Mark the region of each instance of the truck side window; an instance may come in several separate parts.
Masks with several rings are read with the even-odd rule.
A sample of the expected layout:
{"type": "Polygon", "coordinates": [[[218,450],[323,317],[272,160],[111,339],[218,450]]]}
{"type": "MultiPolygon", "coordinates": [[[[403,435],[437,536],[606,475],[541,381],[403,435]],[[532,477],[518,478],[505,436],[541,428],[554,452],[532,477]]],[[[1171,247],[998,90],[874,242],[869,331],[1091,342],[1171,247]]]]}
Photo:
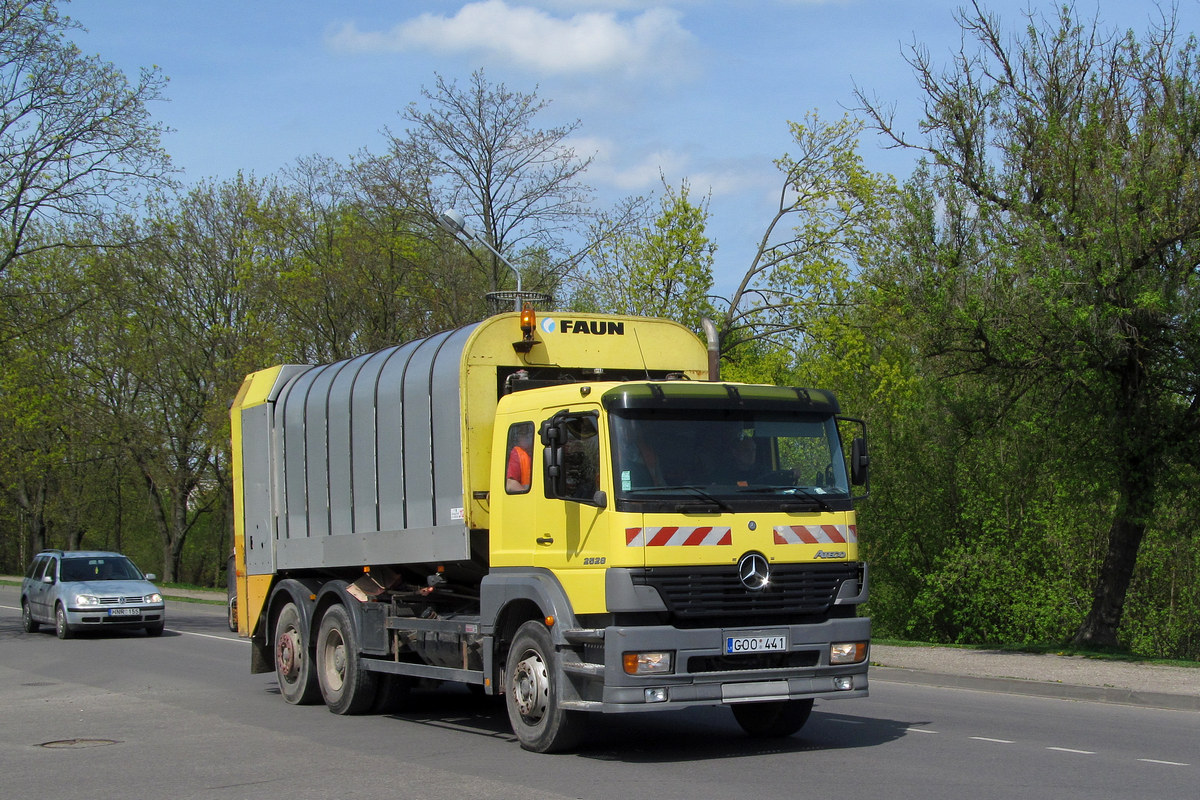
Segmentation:
{"type": "Polygon", "coordinates": [[[529,491],[531,483],[531,464],[534,424],[530,422],[515,423],[509,428],[507,444],[507,458],[505,480],[505,491],[509,494],[522,494],[529,491]]]}
{"type": "Polygon", "coordinates": [[[567,423],[566,430],[567,435],[564,445],[563,475],[565,479],[566,493],[568,497],[590,502],[599,488],[600,467],[599,462],[599,440],[596,416],[592,415],[574,417],[567,423]]]}

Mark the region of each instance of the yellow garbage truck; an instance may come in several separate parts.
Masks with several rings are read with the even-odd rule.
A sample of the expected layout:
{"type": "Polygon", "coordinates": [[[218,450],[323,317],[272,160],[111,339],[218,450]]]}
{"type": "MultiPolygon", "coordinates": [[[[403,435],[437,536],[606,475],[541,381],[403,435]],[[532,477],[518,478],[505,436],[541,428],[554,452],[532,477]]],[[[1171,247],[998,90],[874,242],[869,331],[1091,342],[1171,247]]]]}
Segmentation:
{"type": "Polygon", "coordinates": [[[821,390],[721,382],[711,373],[712,349],[682,325],[661,319],[561,313],[538,316],[526,309],[333,364],[276,366],[247,376],[231,407],[235,517],[236,625],[252,641],[252,671],[275,673],[281,695],[292,704],[325,703],[333,713],[350,714],[397,706],[412,687],[459,681],[484,695],[503,695],[515,737],[525,749],[547,753],[577,746],[586,715],[724,704],[750,736],[787,736],[802,728],[816,700],[867,696],[870,619],[858,613],[868,594],[867,567],[860,559],[853,502],[866,492],[868,460],[863,421],[842,417],[834,394],[821,390]]]}

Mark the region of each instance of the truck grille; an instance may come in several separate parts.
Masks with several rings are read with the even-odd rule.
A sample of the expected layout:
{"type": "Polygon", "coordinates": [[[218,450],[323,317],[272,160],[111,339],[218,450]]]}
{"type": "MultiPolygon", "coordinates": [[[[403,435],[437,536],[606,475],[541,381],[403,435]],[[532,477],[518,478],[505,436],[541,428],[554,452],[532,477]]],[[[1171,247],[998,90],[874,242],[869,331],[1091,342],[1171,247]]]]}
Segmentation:
{"type": "Polygon", "coordinates": [[[844,582],[858,578],[858,563],[798,564],[772,565],[770,585],[761,591],[751,591],[740,582],[735,565],[715,567],[670,567],[648,568],[632,576],[633,583],[654,587],[659,593],[676,623],[680,625],[713,623],[718,620],[731,620],[742,625],[827,614],[844,582]]]}

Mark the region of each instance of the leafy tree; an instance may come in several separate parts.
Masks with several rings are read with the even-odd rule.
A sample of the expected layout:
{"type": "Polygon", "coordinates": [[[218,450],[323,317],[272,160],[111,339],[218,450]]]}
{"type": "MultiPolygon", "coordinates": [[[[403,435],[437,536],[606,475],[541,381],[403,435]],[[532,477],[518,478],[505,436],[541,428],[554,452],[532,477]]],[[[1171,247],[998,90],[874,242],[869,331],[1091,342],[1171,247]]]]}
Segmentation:
{"type": "Polygon", "coordinates": [[[111,437],[110,417],[96,415],[93,393],[97,387],[82,379],[77,367],[89,349],[95,328],[80,323],[96,291],[86,278],[76,253],[62,248],[37,251],[15,262],[7,273],[7,287],[12,291],[3,298],[7,313],[21,315],[27,334],[0,342],[0,468],[0,495],[16,508],[21,525],[0,531],[0,540],[10,533],[19,539],[20,562],[25,563],[30,552],[48,546],[75,548],[84,545],[122,547],[122,517],[127,513],[123,460],[111,437]]]}
{"type": "Polygon", "coordinates": [[[1082,482],[1099,481],[1111,493],[1110,523],[1091,603],[1073,638],[1080,644],[1114,646],[1141,543],[1161,507],[1161,488],[1176,464],[1196,464],[1200,410],[1197,366],[1200,362],[1197,263],[1200,251],[1200,75],[1195,38],[1180,39],[1171,15],[1140,39],[1132,33],[1104,34],[1098,22],[1080,23],[1068,6],[1052,21],[1030,15],[1023,38],[1010,39],[997,19],[975,3],[958,17],[968,41],[948,69],[938,70],[927,52],[916,47],[909,61],[926,96],[922,143],[906,139],[884,108],[859,95],[874,122],[895,144],[922,150],[942,177],[942,197],[961,199],[946,204],[947,227],[975,230],[982,245],[941,263],[914,266],[905,288],[928,333],[922,348],[946,376],[974,376],[958,384],[975,397],[960,408],[981,422],[1004,420],[1021,404],[1038,403],[1039,420],[1070,443],[1073,469],[1082,482]]]}
{"type": "Polygon", "coordinates": [[[162,126],[152,121],[145,105],[160,98],[165,81],[156,70],[144,70],[133,85],[113,65],[83,54],[66,37],[77,25],[60,14],[53,0],[5,0],[0,3],[0,165],[0,275],[22,254],[61,245],[86,246],[88,240],[71,238],[73,220],[96,217],[104,206],[130,203],[146,183],[164,181],[169,171],[168,160],[159,143],[162,126]]]}
{"type": "Polygon", "coordinates": [[[227,407],[246,373],[276,360],[272,352],[279,344],[278,315],[269,294],[272,282],[261,280],[259,263],[270,263],[254,216],[266,193],[263,184],[239,178],[221,185],[201,184],[184,197],[154,204],[145,220],[122,220],[111,238],[139,243],[134,248],[119,247],[98,253],[87,267],[87,280],[98,289],[96,299],[78,316],[82,331],[76,380],[88,386],[96,414],[107,417],[111,440],[128,459],[140,480],[161,549],[164,580],[176,580],[186,539],[209,514],[222,515],[230,510],[227,407]]]}
{"type": "Polygon", "coordinates": [[[765,229],[753,258],[729,298],[718,298],[723,309],[717,322],[722,356],[728,358],[738,347],[755,340],[768,340],[776,346],[791,347],[808,331],[810,321],[848,308],[848,293],[859,253],[873,230],[884,220],[892,186],[890,177],[866,171],[858,151],[858,137],[864,125],[848,116],[834,123],[825,123],[813,112],[801,123],[789,123],[798,154],[786,154],[775,162],[783,177],[777,208],[765,229]]]}
{"type": "Polygon", "coordinates": [[[578,280],[577,304],[616,313],[671,318],[699,331],[701,316],[711,315],[707,297],[712,284],[712,270],[715,248],[704,232],[709,213],[707,197],[698,204],[691,202],[690,185],[685,180],[677,190],[664,182],[665,195],[661,198],[658,215],[625,234],[599,244],[590,256],[590,267],[578,280]]]}

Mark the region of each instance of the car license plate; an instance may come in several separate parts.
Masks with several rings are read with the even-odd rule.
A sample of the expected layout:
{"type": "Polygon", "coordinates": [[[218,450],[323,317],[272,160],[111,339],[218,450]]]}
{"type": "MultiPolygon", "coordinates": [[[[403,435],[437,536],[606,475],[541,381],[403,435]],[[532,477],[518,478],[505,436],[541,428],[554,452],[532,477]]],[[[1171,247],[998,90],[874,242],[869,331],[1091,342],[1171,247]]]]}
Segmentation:
{"type": "Polygon", "coordinates": [[[775,652],[788,651],[788,638],[786,634],[777,634],[764,636],[726,636],[725,641],[725,654],[729,655],[764,652],[775,652]]]}
{"type": "Polygon", "coordinates": [[[141,610],[136,608],[113,608],[109,610],[109,617],[141,617],[141,610]]]}

